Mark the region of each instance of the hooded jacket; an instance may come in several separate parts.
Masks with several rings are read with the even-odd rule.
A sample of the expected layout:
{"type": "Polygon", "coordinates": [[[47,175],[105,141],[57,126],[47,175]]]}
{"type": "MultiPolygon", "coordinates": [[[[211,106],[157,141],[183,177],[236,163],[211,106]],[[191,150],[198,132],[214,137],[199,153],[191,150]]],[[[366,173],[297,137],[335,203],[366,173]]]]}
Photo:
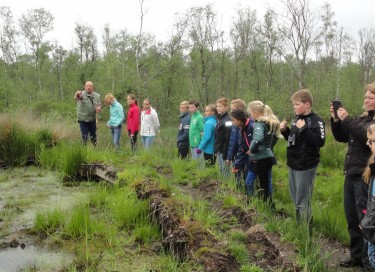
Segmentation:
{"type": "Polygon", "coordinates": [[[189,146],[189,131],[191,118],[189,112],[183,112],[180,116],[179,120],[180,120],[179,128],[177,136],[177,148],[188,148],[189,146]]]}
{"type": "Polygon", "coordinates": [[[211,116],[205,117],[203,136],[198,148],[201,149],[204,153],[209,154],[214,154],[214,137],[215,127],[217,123],[217,118],[213,115],[211,116]]]}
{"type": "Polygon", "coordinates": [[[367,128],[370,124],[374,123],[374,115],[375,111],[369,111],[367,114],[356,118],[348,116],[342,121],[334,122],[333,118],[331,118],[331,128],[335,139],[340,142],[344,142],[348,144],[348,152],[347,150],[344,166],[344,174],[348,176],[362,176],[365,168],[371,155],[371,151],[366,144],[367,140],[367,128]]]}
{"type": "Polygon", "coordinates": [[[141,126],[140,135],[143,136],[155,136],[157,132],[158,133],[160,129],[160,125],[157,113],[154,108],[150,107],[149,109],[143,109],[141,113],[141,126]]]}
{"type": "Polygon", "coordinates": [[[320,148],[325,144],[325,125],[323,120],[312,111],[307,115],[300,115],[296,116],[291,127],[292,128],[286,128],[282,133],[283,137],[288,141],[287,148],[287,165],[293,169],[298,170],[305,170],[313,168],[319,164],[320,158],[320,148]],[[295,124],[300,119],[305,120],[305,126],[299,129],[295,124]]]}
{"type": "Polygon", "coordinates": [[[232,125],[232,123],[229,115],[227,111],[223,114],[218,116],[218,122],[215,129],[215,141],[214,145],[215,153],[219,152],[223,154],[223,160],[227,160],[227,158],[229,143],[232,125]]]}

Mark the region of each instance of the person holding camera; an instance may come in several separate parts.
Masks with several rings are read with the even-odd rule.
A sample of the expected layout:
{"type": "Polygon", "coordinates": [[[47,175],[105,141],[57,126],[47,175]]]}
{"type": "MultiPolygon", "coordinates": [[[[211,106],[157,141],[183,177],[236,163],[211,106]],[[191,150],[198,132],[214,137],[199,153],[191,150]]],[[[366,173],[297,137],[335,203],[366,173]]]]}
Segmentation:
{"type": "Polygon", "coordinates": [[[330,109],[331,117],[331,126],[334,137],[337,141],[348,143],[348,148],[345,159],[344,168],[345,181],[344,182],[344,209],[350,237],[350,257],[342,260],[339,264],[344,267],[362,267],[368,265],[367,247],[367,243],[359,226],[361,221],[364,216],[363,212],[366,208],[367,200],[367,192],[368,188],[363,179],[363,174],[371,155],[371,151],[366,144],[367,142],[367,127],[374,123],[375,103],[375,82],[367,85],[365,89],[364,103],[365,113],[358,117],[351,117],[345,108],[341,107],[337,108],[337,115],[332,102],[330,109]]]}

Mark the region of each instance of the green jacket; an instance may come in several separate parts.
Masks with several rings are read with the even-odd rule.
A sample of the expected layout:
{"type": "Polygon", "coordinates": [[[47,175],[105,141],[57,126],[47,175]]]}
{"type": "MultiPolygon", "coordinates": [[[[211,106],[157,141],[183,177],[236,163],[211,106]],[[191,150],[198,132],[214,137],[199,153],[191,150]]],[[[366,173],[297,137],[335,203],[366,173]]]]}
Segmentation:
{"type": "Polygon", "coordinates": [[[196,111],[191,117],[190,125],[189,130],[189,140],[190,146],[191,148],[195,148],[199,146],[202,137],[202,133],[204,128],[204,119],[202,115],[199,111],[196,111]]]}
{"type": "Polygon", "coordinates": [[[77,102],[77,113],[78,121],[89,122],[97,121],[96,120],[96,111],[95,109],[97,105],[100,105],[100,96],[97,92],[93,92],[89,95],[86,91],[82,91],[82,93],[78,101],[77,102]]]}
{"type": "Polygon", "coordinates": [[[254,124],[254,127],[253,138],[250,144],[250,158],[253,160],[260,160],[272,157],[274,157],[273,153],[271,149],[272,141],[274,136],[273,134],[269,134],[270,126],[265,123],[261,121],[260,122],[256,121],[254,124]]]}

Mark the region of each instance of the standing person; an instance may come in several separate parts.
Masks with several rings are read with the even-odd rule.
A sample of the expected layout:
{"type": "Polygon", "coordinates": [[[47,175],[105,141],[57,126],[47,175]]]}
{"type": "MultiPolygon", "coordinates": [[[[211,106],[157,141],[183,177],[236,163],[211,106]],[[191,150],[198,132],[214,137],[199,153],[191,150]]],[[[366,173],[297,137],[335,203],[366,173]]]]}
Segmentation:
{"type": "MultiPolygon", "coordinates": [[[[237,125],[232,125],[227,155],[227,158],[225,162],[228,166],[230,166],[232,161],[234,161],[237,154],[239,148],[238,144],[240,133],[240,127],[236,126],[237,125]]],[[[246,104],[243,100],[239,99],[235,99],[230,102],[230,106],[231,112],[237,109],[240,109],[246,113],[246,104]]],[[[242,181],[240,180],[246,177],[246,169],[244,168],[240,168],[242,169],[237,169],[239,170],[235,172],[235,176],[237,184],[237,188],[240,189],[242,181]]],[[[243,165],[244,167],[247,165],[243,165]]]]}
{"type": "Polygon", "coordinates": [[[273,113],[271,108],[260,101],[253,101],[249,103],[248,110],[255,121],[254,128],[253,138],[250,144],[250,158],[254,164],[254,171],[259,178],[260,186],[260,193],[264,201],[268,201],[271,205],[274,209],[274,203],[272,202],[272,198],[269,186],[269,171],[271,170],[274,163],[274,155],[271,148],[274,137],[280,135],[280,123],[277,117],[273,113]]]}
{"type": "Polygon", "coordinates": [[[367,144],[370,148],[372,155],[366,168],[364,174],[364,180],[369,186],[368,195],[367,208],[364,217],[361,222],[361,229],[365,238],[367,239],[368,243],[368,256],[371,267],[375,270],[375,185],[374,187],[375,179],[375,127],[375,123],[367,127],[367,137],[368,139],[367,144]]]}
{"type": "Polygon", "coordinates": [[[340,261],[340,266],[349,267],[363,266],[368,264],[367,249],[367,243],[364,241],[362,232],[359,227],[360,222],[363,217],[362,211],[366,208],[367,198],[367,187],[363,180],[363,173],[369,159],[371,152],[366,144],[367,138],[367,134],[366,129],[370,124],[374,123],[375,103],[375,81],[365,87],[364,103],[365,113],[358,117],[351,117],[345,109],[341,106],[337,111],[337,116],[336,118],[332,104],[330,108],[331,116],[331,128],[335,139],[340,142],[344,142],[348,143],[348,148],[345,159],[344,168],[345,179],[344,184],[344,207],[350,239],[350,257],[340,261]]]}
{"type": "Polygon", "coordinates": [[[217,123],[217,121],[216,117],[217,113],[216,106],[212,104],[209,105],[205,107],[205,120],[204,124],[203,137],[200,143],[198,148],[194,151],[198,154],[200,154],[202,150],[205,163],[208,166],[214,166],[215,162],[214,149],[214,137],[215,127],[217,123]]]}
{"type": "Polygon", "coordinates": [[[216,106],[218,114],[218,122],[215,129],[215,144],[214,146],[215,150],[221,175],[226,178],[229,177],[230,172],[229,171],[229,165],[225,163],[227,159],[229,143],[232,125],[231,119],[227,111],[228,109],[228,102],[229,102],[227,98],[221,98],[216,101],[216,106]]]}
{"type": "Polygon", "coordinates": [[[110,128],[112,137],[114,144],[116,150],[119,150],[120,145],[120,141],[122,129],[122,125],[124,121],[124,114],[123,107],[115,98],[112,93],[108,93],[105,97],[105,103],[106,105],[110,105],[110,118],[108,122],[107,123],[107,127],[110,128]]]}
{"type": "Polygon", "coordinates": [[[291,98],[295,114],[296,115],[291,127],[289,128],[286,121],[281,122],[280,129],[283,136],[288,141],[287,150],[287,161],[289,176],[289,186],[290,194],[296,210],[296,219],[298,223],[303,219],[307,222],[309,227],[311,227],[312,219],[311,198],[312,200],[313,187],[320,156],[319,152],[325,141],[325,125],[323,119],[312,111],[313,99],[310,91],[306,89],[301,89],[293,94],[291,98]]]}
{"type": "Polygon", "coordinates": [[[96,116],[101,110],[100,95],[94,91],[94,86],[91,81],[87,81],[85,85],[85,91],[76,91],[75,96],[77,103],[77,110],[78,124],[79,122],[83,142],[86,146],[89,135],[90,135],[90,140],[95,147],[97,143],[96,126],[97,119],[96,116]]]}
{"type": "Polygon", "coordinates": [[[187,158],[189,151],[189,131],[191,118],[189,112],[189,105],[188,101],[184,101],[180,103],[179,108],[180,112],[179,123],[179,128],[177,136],[177,140],[178,156],[183,159],[187,158]]]}
{"type": "Polygon", "coordinates": [[[134,94],[129,94],[127,97],[127,102],[129,106],[129,108],[127,120],[127,129],[130,140],[132,151],[135,151],[136,147],[138,131],[139,131],[140,119],[140,113],[137,100],[134,94]]]}
{"type": "Polygon", "coordinates": [[[145,98],[143,104],[143,108],[141,112],[141,133],[140,131],[142,143],[145,150],[148,150],[152,145],[156,134],[160,132],[160,125],[157,113],[154,108],[151,107],[151,103],[149,99],[150,98],[145,98]]]}
{"type": "MultiPolygon", "coordinates": [[[[243,168],[244,173],[243,173],[246,179],[245,183],[246,193],[249,196],[253,194],[253,186],[256,175],[253,168],[253,163],[249,157],[249,149],[253,134],[253,127],[254,123],[253,119],[249,118],[244,110],[240,109],[235,109],[230,114],[233,126],[239,127],[238,146],[238,151],[233,162],[233,168],[232,172],[237,173],[243,168]]],[[[240,183],[240,179],[236,181],[240,183]]]]}
{"type": "Polygon", "coordinates": [[[196,100],[193,100],[189,101],[189,111],[191,115],[191,118],[189,132],[189,142],[191,150],[191,154],[193,159],[200,158],[203,156],[199,153],[194,152],[198,147],[200,143],[202,137],[204,126],[204,119],[202,115],[199,111],[199,102],[196,100]]]}

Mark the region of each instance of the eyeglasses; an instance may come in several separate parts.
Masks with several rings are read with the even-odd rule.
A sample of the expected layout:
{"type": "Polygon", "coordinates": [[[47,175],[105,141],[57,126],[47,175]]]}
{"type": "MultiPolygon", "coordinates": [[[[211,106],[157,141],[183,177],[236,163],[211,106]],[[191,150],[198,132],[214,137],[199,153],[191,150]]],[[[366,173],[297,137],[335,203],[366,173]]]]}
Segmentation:
{"type": "Polygon", "coordinates": [[[375,144],[375,140],[368,139],[367,144],[368,142],[368,146],[369,145],[375,144]]]}

